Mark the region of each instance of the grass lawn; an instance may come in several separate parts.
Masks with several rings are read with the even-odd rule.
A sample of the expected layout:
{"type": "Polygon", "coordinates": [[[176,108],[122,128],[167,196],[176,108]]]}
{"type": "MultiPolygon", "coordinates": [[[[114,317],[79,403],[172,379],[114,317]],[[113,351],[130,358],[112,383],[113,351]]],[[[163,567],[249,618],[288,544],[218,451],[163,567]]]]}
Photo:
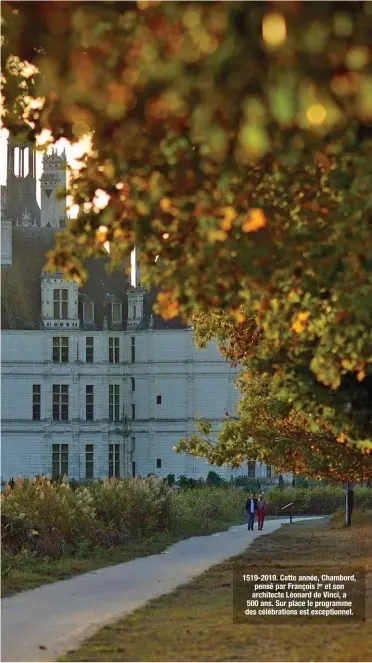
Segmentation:
{"type": "Polygon", "coordinates": [[[130,544],[126,546],[109,549],[99,548],[88,553],[84,556],[68,555],[56,559],[50,558],[38,558],[20,555],[7,559],[3,554],[2,561],[1,597],[3,597],[40,586],[40,585],[65,579],[74,575],[125,562],[141,557],[159,553],[177,541],[193,536],[204,535],[227,529],[231,526],[244,523],[244,519],[240,517],[230,521],[208,521],[206,526],[197,529],[174,532],[163,532],[151,537],[130,544]]]}
{"type": "MultiPolygon", "coordinates": [[[[272,534],[258,538],[244,554],[214,567],[189,584],[181,587],[173,593],[155,600],[113,625],[102,629],[78,650],[67,654],[60,660],[69,661],[287,661],[371,661],[372,633],[371,623],[327,623],[298,625],[291,624],[281,625],[265,624],[258,629],[252,624],[235,625],[232,621],[232,573],[234,562],[247,563],[258,571],[260,566],[282,567],[283,573],[289,573],[302,564],[326,562],[330,564],[347,563],[349,567],[358,568],[364,564],[372,572],[372,520],[370,516],[348,529],[342,527],[342,518],[331,523],[330,519],[286,525],[272,534]]],[[[369,615],[371,611],[371,583],[369,583],[369,615]]]]}

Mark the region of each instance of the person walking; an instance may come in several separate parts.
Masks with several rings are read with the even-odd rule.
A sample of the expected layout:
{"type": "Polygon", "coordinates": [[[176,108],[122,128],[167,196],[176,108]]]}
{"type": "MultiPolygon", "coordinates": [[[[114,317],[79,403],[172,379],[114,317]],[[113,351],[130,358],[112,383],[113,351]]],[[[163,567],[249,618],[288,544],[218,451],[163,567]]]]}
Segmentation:
{"type": "Polygon", "coordinates": [[[245,509],[248,517],[248,530],[254,530],[254,524],[255,516],[257,508],[257,500],[254,496],[252,493],[246,503],[245,509]]]}
{"type": "Polygon", "coordinates": [[[257,502],[257,510],[256,508],[257,516],[258,530],[262,530],[263,528],[264,520],[268,510],[267,504],[265,499],[263,495],[261,494],[258,499],[257,502]]]}

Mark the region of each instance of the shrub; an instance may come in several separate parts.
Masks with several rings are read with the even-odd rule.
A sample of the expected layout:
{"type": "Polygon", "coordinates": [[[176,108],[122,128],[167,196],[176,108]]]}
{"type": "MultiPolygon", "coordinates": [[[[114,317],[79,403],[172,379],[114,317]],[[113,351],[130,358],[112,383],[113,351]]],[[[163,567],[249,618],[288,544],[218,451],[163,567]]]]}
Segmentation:
{"type": "Polygon", "coordinates": [[[217,472],[213,471],[209,471],[206,481],[206,485],[209,486],[222,487],[227,488],[229,484],[226,480],[221,477],[217,472]]]}
{"type": "Polygon", "coordinates": [[[203,525],[207,530],[212,521],[221,520],[228,520],[243,514],[244,504],[244,499],[239,491],[228,490],[221,490],[215,487],[205,487],[197,490],[187,491],[182,491],[177,494],[174,503],[174,508],[177,520],[178,528],[193,529],[199,524],[203,525]]]}
{"type": "Polygon", "coordinates": [[[12,487],[6,484],[2,496],[2,549],[6,556],[19,553],[55,557],[70,552],[85,554],[96,546],[110,547],[153,535],[159,531],[194,532],[200,529],[208,530],[213,522],[231,519],[243,515],[244,500],[238,491],[198,485],[198,490],[180,490],[169,486],[167,481],[153,477],[129,479],[106,479],[102,481],[93,481],[86,485],[77,485],[75,481],[72,486],[66,481],[53,482],[45,476],[32,479],[17,479],[12,487]]]}
{"type": "Polygon", "coordinates": [[[107,535],[112,538],[115,543],[131,538],[137,538],[142,535],[156,532],[158,530],[164,530],[172,524],[172,505],[173,493],[170,489],[162,480],[151,477],[145,479],[107,479],[100,483],[94,482],[89,487],[98,518],[106,527],[107,535]]]}
{"type": "MultiPolygon", "coordinates": [[[[319,486],[312,489],[297,488],[281,491],[277,488],[273,488],[267,495],[269,510],[269,514],[273,515],[277,515],[281,513],[281,508],[291,502],[294,502],[294,513],[298,515],[327,515],[335,512],[339,509],[343,509],[345,502],[345,493],[342,486],[319,486]]],[[[355,506],[363,508],[372,508],[372,495],[370,490],[365,487],[357,487],[355,490],[355,506]]]]}
{"type": "Polygon", "coordinates": [[[244,475],[237,477],[232,481],[232,485],[243,488],[247,492],[256,493],[261,491],[261,484],[260,479],[256,478],[251,478],[244,475]]]}
{"type": "MultiPolygon", "coordinates": [[[[17,528],[23,531],[29,542],[29,547],[39,554],[58,555],[69,549],[74,549],[76,540],[81,537],[90,538],[96,529],[96,516],[91,493],[87,488],[72,490],[67,482],[53,483],[46,477],[38,477],[34,479],[24,479],[18,478],[15,482],[14,487],[6,486],[2,495],[2,514],[7,517],[10,524],[2,539],[2,545],[6,548],[11,540],[10,533],[17,528]],[[28,536],[29,532],[33,532],[33,539],[28,536]]],[[[10,545],[14,545],[14,540],[10,545]]]]}
{"type": "Polygon", "coordinates": [[[165,483],[166,482],[168,486],[174,486],[176,483],[176,479],[174,474],[172,473],[169,473],[165,479],[165,483]]]}
{"type": "MultiPolygon", "coordinates": [[[[355,526],[367,524],[372,524],[372,513],[362,508],[357,508],[353,510],[352,517],[352,525],[355,526]]],[[[331,529],[341,529],[345,527],[345,509],[339,509],[332,515],[331,522],[331,529]]]]}

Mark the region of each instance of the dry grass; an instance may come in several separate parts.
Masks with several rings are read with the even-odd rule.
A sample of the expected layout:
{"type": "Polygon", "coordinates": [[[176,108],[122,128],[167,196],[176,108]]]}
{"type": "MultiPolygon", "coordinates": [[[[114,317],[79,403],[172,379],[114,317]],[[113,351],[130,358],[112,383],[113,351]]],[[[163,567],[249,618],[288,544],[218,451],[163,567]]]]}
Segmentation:
{"type": "Polygon", "coordinates": [[[332,623],[301,625],[282,625],[266,624],[259,629],[253,624],[236,625],[232,621],[232,572],[235,561],[259,567],[279,565],[290,572],[297,566],[311,562],[334,564],[348,562],[349,568],[364,565],[372,571],[372,518],[350,529],[343,528],[327,520],[288,525],[270,535],[259,538],[243,555],[213,568],[191,583],[166,596],[156,600],[110,627],[105,627],[77,651],[68,653],[62,660],[67,661],[308,661],[369,661],[372,649],[372,632],[371,623],[336,624],[332,623]]]}

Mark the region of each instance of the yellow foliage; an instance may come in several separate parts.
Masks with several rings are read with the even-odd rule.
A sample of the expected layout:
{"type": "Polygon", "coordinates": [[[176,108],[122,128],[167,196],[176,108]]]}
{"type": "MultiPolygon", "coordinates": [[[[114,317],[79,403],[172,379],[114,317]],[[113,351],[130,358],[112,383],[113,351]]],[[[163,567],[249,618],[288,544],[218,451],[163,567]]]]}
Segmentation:
{"type": "Polygon", "coordinates": [[[310,316],[310,313],[308,312],[300,312],[297,317],[300,322],[306,322],[310,316]]]}
{"type": "Polygon", "coordinates": [[[314,125],[321,125],[325,121],[327,114],[325,107],[321,104],[312,104],[307,110],[306,115],[309,122],[314,125]]]}
{"type": "Polygon", "coordinates": [[[228,231],[230,230],[237,215],[236,212],[233,207],[229,206],[231,207],[226,207],[222,210],[224,215],[221,223],[221,227],[224,231],[228,231]]]}
{"type": "Polygon", "coordinates": [[[255,232],[265,227],[267,222],[264,212],[260,209],[256,208],[252,208],[249,212],[245,220],[242,225],[242,231],[245,233],[255,232]]]}
{"type": "Polygon", "coordinates": [[[225,241],[227,238],[227,234],[224,230],[220,230],[217,229],[213,230],[209,230],[207,234],[208,240],[212,243],[225,241]]]}
{"type": "Polygon", "coordinates": [[[138,212],[141,216],[145,216],[149,214],[150,213],[150,209],[148,205],[141,201],[139,201],[136,205],[137,210],[138,212]]]}
{"type": "Polygon", "coordinates": [[[310,312],[299,312],[296,318],[292,324],[291,329],[297,333],[300,334],[304,331],[305,327],[305,324],[310,316],[310,312]]]}
{"type": "Polygon", "coordinates": [[[286,23],[284,18],[281,14],[277,13],[270,13],[265,15],[262,25],[262,35],[264,40],[268,46],[273,47],[277,47],[281,45],[285,42],[287,35],[286,23]]]}
{"type": "Polygon", "coordinates": [[[160,208],[161,208],[163,212],[169,213],[171,211],[172,207],[172,202],[170,198],[163,198],[160,202],[160,208]]]}

